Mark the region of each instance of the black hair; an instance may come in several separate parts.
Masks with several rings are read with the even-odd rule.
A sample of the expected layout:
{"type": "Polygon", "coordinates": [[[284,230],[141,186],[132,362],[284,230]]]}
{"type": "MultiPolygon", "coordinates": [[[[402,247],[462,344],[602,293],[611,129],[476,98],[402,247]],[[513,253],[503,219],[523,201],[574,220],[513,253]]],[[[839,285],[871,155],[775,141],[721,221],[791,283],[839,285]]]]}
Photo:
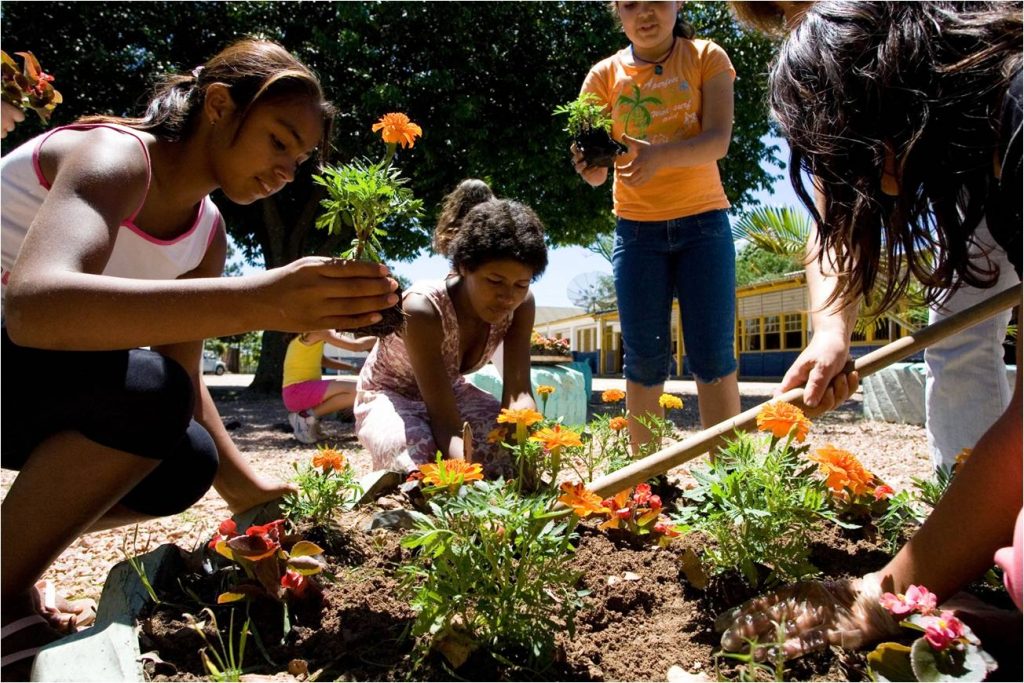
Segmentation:
{"type": "Polygon", "coordinates": [[[488,185],[481,180],[467,179],[445,198],[441,216],[434,237],[435,250],[448,257],[454,270],[464,268],[471,272],[488,262],[506,259],[516,260],[531,269],[534,280],[544,272],[548,261],[543,224],[532,209],[516,201],[496,198],[488,185]]]}
{"type": "Polygon", "coordinates": [[[998,149],[998,111],[1011,76],[1021,67],[1022,22],[1021,2],[861,2],[841,0],[815,3],[785,41],[771,70],[769,90],[772,112],[791,148],[790,176],[796,192],[818,223],[821,263],[830,250],[840,282],[828,304],[878,296],[880,310],[892,306],[906,291],[913,277],[928,287],[927,301],[936,302],[962,283],[981,288],[995,283],[996,268],[980,266],[970,256],[973,236],[994,186],[993,163],[998,149]],[[891,198],[880,189],[887,157],[897,159],[898,195],[891,198]],[[825,197],[824,215],[819,215],[803,181],[803,172],[815,177],[825,197]]]}
{"type": "Polygon", "coordinates": [[[486,182],[476,179],[465,179],[456,188],[444,198],[432,242],[432,246],[435,252],[444,256],[448,256],[448,245],[452,238],[457,234],[460,222],[469,210],[480,203],[494,198],[494,194],[486,182]]]}

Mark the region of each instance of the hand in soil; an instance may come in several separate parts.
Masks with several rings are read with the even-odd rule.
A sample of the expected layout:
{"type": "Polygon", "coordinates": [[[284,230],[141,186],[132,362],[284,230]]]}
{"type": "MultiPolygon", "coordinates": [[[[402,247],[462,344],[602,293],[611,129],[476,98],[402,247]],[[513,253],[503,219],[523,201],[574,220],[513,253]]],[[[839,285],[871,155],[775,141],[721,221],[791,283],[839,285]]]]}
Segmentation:
{"type": "Polygon", "coordinates": [[[858,580],[816,581],[798,583],[748,601],[742,605],[719,616],[716,620],[716,630],[722,632],[721,645],[726,651],[741,652],[749,650],[749,641],[755,641],[754,654],[758,660],[775,657],[780,646],[786,659],[793,659],[835,645],[846,648],[857,649],[891,634],[899,634],[899,627],[878,602],[879,590],[871,590],[873,579],[866,577],[858,580]]]}

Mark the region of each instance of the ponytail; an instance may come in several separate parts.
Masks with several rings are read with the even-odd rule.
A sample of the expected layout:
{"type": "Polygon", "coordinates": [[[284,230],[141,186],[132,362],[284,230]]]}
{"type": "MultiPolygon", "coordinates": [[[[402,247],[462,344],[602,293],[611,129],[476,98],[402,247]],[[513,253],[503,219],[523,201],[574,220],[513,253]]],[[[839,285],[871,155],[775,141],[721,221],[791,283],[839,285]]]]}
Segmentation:
{"type": "Polygon", "coordinates": [[[312,71],[281,46],[271,41],[252,39],[244,39],[234,43],[188,74],[176,74],[163,77],[155,88],[143,116],[137,118],[106,116],[90,116],[79,119],[78,123],[110,123],[150,132],[167,141],[180,141],[188,135],[194,120],[202,109],[208,87],[216,82],[226,85],[242,120],[256,103],[271,98],[308,97],[317,102],[323,115],[324,135],[319,148],[322,156],[331,131],[335,109],[325,98],[319,79],[312,71]]]}
{"type": "Polygon", "coordinates": [[[486,182],[476,179],[465,179],[453,191],[444,198],[432,242],[432,248],[438,255],[449,256],[450,244],[459,231],[462,220],[473,207],[495,198],[494,193],[486,182]]]}

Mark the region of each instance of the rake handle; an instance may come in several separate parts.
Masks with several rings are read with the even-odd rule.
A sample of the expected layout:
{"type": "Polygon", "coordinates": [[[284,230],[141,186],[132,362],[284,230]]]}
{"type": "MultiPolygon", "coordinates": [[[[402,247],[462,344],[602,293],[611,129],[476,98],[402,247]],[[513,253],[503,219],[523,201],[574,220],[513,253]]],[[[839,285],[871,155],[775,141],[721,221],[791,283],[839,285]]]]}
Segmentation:
{"type": "MultiPolygon", "coordinates": [[[[663,473],[708,451],[717,440],[736,431],[747,431],[755,425],[757,415],[765,405],[773,401],[785,401],[804,409],[802,398],[804,388],[792,389],[686,439],[663,449],[629,465],[592,481],[586,488],[605,498],[663,473]]],[[[855,361],[854,368],[863,377],[870,375],[921,350],[985,320],[1021,301],[1021,286],[1013,286],[971,307],[867,354],[855,361]]]]}

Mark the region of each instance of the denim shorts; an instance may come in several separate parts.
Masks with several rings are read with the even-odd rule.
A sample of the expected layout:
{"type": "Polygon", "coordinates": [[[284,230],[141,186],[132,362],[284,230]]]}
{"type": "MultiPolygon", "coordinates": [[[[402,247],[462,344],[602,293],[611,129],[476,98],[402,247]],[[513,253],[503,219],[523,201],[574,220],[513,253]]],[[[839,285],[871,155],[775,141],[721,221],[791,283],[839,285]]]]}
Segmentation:
{"type": "Polygon", "coordinates": [[[670,325],[673,296],[679,299],[686,357],[691,372],[699,382],[709,383],[733,373],[737,367],[734,350],[735,302],[735,250],[726,210],[713,210],[702,214],[664,221],[635,221],[621,218],[617,220],[612,260],[624,351],[624,374],[627,380],[646,386],[660,385],[668,378],[673,349],[670,325]]]}

